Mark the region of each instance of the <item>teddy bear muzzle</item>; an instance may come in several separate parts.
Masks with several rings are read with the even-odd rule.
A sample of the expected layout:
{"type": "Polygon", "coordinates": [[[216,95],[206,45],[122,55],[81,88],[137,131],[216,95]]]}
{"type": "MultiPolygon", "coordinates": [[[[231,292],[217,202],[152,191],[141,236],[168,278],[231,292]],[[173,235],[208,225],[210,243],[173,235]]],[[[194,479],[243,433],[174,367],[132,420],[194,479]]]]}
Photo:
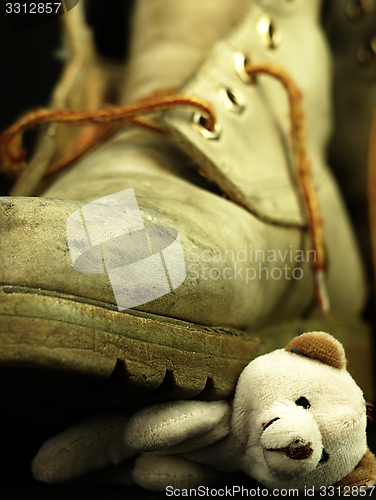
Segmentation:
{"type": "Polygon", "coordinates": [[[290,445],[276,448],[265,447],[263,450],[264,459],[268,469],[273,473],[282,474],[288,477],[294,477],[311,472],[319,465],[323,451],[320,443],[316,443],[316,447],[312,442],[305,442],[301,439],[295,439],[290,445]]]}
{"type": "Polygon", "coordinates": [[[284,474],[291,477],[312,471],[318,466],[323,453],[323,446],[321,434],[316,421],[312,414],[308,411],[302,408],[291,405],[277,405],[272,407],[268,413],[270,417],[264,420],[261,431],[260,442],[263,452],[265,464],[270,471],[279,474],[284,474]],[[277,413],[278,417],[272,415],[277,413]]]}

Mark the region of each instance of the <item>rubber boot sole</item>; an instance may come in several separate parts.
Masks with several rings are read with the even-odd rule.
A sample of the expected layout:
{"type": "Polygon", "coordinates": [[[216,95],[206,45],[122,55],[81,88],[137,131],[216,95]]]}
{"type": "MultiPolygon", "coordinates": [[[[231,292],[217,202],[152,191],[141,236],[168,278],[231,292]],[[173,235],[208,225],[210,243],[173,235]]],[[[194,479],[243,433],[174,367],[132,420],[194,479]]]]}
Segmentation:
{"type": "Polygon", "coordinates": [[[35,407],[60,407],[73,410],[90,407],[121,408],[131,409],[155,401],[192,398],[213,399],[227,398],[232,395],[240,372],[259,352],[260,341],[256,338],[249,338],[243,332],[226,328],[200,326],[173,319],[130,310],[120,312],[111,305],[61,293],[13,286],[1,286],[0,291],[0,371],[3,381],[1,385],[1,405],[15,408],[27,405],[35,407]]]}

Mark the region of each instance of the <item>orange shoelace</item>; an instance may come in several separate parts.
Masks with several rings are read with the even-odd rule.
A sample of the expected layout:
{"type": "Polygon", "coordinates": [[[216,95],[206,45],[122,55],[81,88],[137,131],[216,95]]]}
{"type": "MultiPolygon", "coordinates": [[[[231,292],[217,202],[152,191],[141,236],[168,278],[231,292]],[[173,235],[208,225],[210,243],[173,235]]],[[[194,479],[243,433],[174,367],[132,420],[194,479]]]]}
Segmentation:
{"type": "MultiPolygon", "coordinates": [[[[40,109],[24,114],[0,136],[0,169],[12,176],[17,177],[26,168],[25,155],[22,145],[22,134],[26,130],[45,123],[96,124],[102,125],[100,132],[84,144],[76,148],[67,156],[49,166],[46,171],[46,175],[66,167],[115,131],[130,125],[142,127],[161,134],[165,133],[156,121],[148,117],[148,115],[178,107],[186,107],[199,110],[205,118],[205,127],[209,130],[214,130],[216,118],[213,108],[207,103],[196,97],[180,95],[156,95],[124,107],[103,109],[94,112],[90,111],[40,109]]],[[[259,74],[267,75],[278,80],[285,88],[289,103],[291,123],[291,137],[301,197],[307,212],[308,226],[315,258],[312,264],[315,291],[322,313],[329,313],[330,306],[325,276],[326,262],[323,240],[322,223],[319,206],[313,182],[311,169],[307,150],[306,127],[301,92],[288,74],[283,69],[263,64],[254,64],[246,62],[244,67],[249,76],[253,77],[259,74]]]]}

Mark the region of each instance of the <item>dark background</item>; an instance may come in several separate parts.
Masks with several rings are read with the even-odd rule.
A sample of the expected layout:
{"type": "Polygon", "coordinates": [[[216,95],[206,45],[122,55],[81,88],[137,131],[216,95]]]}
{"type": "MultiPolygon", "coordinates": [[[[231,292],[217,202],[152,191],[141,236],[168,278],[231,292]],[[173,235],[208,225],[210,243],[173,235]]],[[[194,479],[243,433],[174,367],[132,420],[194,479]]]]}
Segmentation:
{"type": "MultiPolygon", "coordinates": [[[[9,21],[5,13],[5,1],[0,0],[0,130],[6,128],[23,112],[29,109],[47,105],[53,88],[61,72],[62,63],[56,56],[60,41],[60,20],[55,19],[40,25],[13,33],[9,21]]],[[[33,481],[30,472],[30,462],[43,442],[51,431],[16,425],[3,410],[0,414],[0,428],[2,432],[1,447],[3,465],[0,469],[0,499],[44,500],[45,499],[63,500],[107,499],[151,499],[166,498],[164,494],[157,494],[145,492],[138,488],[75,485],[71,486],[53,486],[33,481]]],[[[129,20],[133,4],[133,0],[89,0],[87,7],[88,20],[94,29],[97,46],[102,54],[118,61],[125,60],[127,42],[129,31],[129,20]]],[[[4,196],[10,191],[13,181],[0,172],[0,195],[4,196]]],[[[235,483],[252,487],[253,483],[245,479],[240,479],[235,483]]],[[[34,136],[29,133],[26,138],[26,146],[31,147],[34,136]]],[[[375,435],[370,436],[371,449],[376,450],[375,435]]]]}

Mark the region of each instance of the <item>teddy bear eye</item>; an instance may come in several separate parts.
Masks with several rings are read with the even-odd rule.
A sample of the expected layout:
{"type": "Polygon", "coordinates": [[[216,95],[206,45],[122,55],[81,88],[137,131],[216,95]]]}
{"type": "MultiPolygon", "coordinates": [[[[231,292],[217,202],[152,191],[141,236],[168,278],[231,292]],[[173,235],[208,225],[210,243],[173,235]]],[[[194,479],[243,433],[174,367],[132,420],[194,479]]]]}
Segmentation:
{"type": "Polygon", "coordinates": [[[327,462],[329,459],[330,458],[328,452],[327,454],[326,450],[323,450],[321,458],[319,462],[319,464],[321,464],[327,462]]]}
{"type": "Polygon", "coordinates": [[[305,409],[309,409],[311,406],[310,402],[304,397],[299,397],[295,402],[296,405],[299,406],[303,407],[305,409]]]}

